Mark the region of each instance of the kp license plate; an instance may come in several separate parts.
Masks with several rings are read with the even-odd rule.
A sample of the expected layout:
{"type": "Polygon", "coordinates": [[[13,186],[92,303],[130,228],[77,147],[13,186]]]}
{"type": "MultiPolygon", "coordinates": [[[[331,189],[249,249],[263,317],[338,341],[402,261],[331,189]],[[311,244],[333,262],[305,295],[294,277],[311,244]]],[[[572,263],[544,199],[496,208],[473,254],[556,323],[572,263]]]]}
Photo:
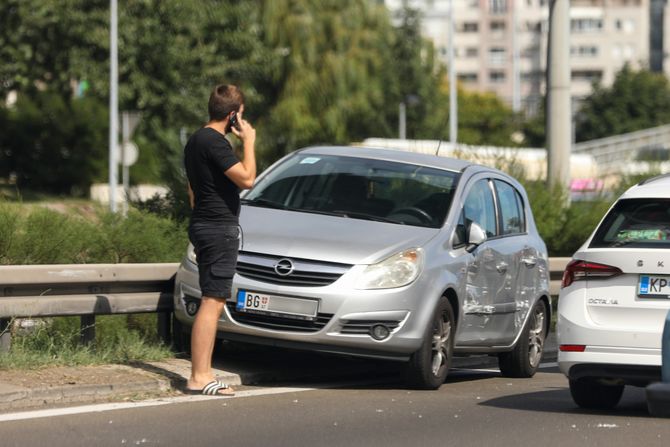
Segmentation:
{"type": "Polygon", "coordinates": [[[670,298],[670,276],[656,275],[640,275],[638,296],[645,298],[670,298]]]}
{"type": "Polygon", "coordinates": [[[236,307],[237,311],[289,318],[312,320],[316,318],[318,307],[318,300],[282,296],[265,294],[246,290],[239,290],[237,296],[236,307]]]}

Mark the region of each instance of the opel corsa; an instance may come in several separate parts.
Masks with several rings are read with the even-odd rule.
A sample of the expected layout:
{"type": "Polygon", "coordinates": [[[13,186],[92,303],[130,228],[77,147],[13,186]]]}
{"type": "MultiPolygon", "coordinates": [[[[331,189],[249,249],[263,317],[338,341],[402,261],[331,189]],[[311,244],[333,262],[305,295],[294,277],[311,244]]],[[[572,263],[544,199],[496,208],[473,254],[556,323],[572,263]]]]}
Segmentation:
{"type": "MultiPolygon", "coordinates": [[[[526,194],[519,182],[500,171],[456,159],[391,150],[354,147],[315,147],[294,152],[271,166],[243,196],[240,218],[242,237],[233,290],[218,326],[220,338],[271,345],[402,361],[409,385],[434,390],[444,382],[454,355],[469,354],[497,355],[502,374],[513,377],[531,377],[539,366],[550,319],[546,247],[537,232],[526,194]]],[[[176,326],[188,332],[202,296],[198,286],[197,261],[191,245],[177,272],[174,299],[176,326]]]]}
{"type": "Polygon", "coordinates": [[[586,408],[608,409],[617,406],[626,385],[642,387],[661,380],[662,353],[661,345],[664,322],[670,307],[670,175],[663,175],[646,180],[630,188],[613,205],[591,236],[574,255],[564,272],[558,305],[557,337],[559,344],[558,364],[561,370],[568,378],[572,398],[578,406],[586,408]]]}

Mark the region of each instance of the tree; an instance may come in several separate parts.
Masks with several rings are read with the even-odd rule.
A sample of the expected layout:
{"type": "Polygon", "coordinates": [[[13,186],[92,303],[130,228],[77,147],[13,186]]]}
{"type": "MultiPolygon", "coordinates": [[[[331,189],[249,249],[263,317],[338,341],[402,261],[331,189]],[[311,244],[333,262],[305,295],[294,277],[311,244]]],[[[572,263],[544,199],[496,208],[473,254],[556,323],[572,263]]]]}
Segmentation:
{"type": "Polygon", "coordinates": [[[585,141],[634,131],[670,123],[670,86],[667,78],[662,73],[655,73],[646,69],[634,70],[626,64],[617,74],[611,87],[604,87],[600,84],[594,85],[594,91],[584,100],[577,116],[576,129],[576,141],[585,141]]]}
{"type": "Polygon", "coordinates": [[[393,62],[387,43],[393,38],[387,10],[366,0],[275,0],[271,2],[262,2],[262,31],[265,45],[281,57],[272,70],[271,82],[268,86],[269,109],[259,122],[262,133],[260,139],[266,160],[274,160],[280,156],[299,147],[320,142],[345,143],[368,136],[375,131],[385,137],[391,131],[384,112],[387,106],[387,89],[391,83],[393,62]]]}

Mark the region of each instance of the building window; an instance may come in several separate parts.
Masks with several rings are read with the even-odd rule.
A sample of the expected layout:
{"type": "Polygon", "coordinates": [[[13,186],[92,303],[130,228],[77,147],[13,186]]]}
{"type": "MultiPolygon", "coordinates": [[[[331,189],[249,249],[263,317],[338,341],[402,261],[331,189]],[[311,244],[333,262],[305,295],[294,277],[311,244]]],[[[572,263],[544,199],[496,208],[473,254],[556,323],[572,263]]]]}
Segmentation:
{"type": "Polygon", "coordinates": [[[495,70],[497,71],[491,71],[489,74],[489,78],[491,83],[504,83],[506,78],[505,73],[505,72],[495,70]]]}
{"type": "Polygon", "coordinates": [[[492,21],[490,24],[490,30],[495,33],[500,33],[505,31],[505,22],[499,21],[492,21]]]}
{"type": "Polygon", "coordinates": [[[603,25],[602,19],[586,18],[580,19],[571,19],[571,31],[575,33],[587,33],[598,32],[602,31],[603,25]]]}
{"type": "Polygon", "coordinates": [[[479,52],[477,47],[467,47],[465,51],[465,56],[468,58],[474,58],[478,57],[479,53],[479,52]]]}
{"type": "Polygon", "coordinates": [[[503,14],[507,12],[507,0],[489,0],[489,10],[491,14],[503,14]]]}
{"type": "Polygon", "coordinates": [[[478,80],[478,74],[476,73],[468,72],[466,73],[459,73],[458,72],[457,77],[460,82],[467,83],[476,83],[478,80]]]}
{"type": "Polygon", "coordinates": [[[588,83],[599,82],[602,78],[603,74],[601,70],[574,70],[571,75],[573,81],[582,82],[590,82],[588,83]]]}
{"type": "Polygon", "coordinates": [[[460,30],[461,32],[470,33],[474,33],[478,32],[478,23],[476,22],[465,22],[461,24],[460,30]]]}
{"type": "Polygon", "coordinates": [[[489,50],[489,62],[494,65],[503,65],[506,61],[506,52],[505,48],[494,47],[489,50]]]}
{"type": "Polygon", "coordinates": [[[634,20],[630,19],[616,19],[615,22],[615,26],[616,30],[621,31],[627,34],[632,34],[635,30],[635,24],[634,20]]]}
{"type": "Polygon", "coordinates": [[[598,54],[598,47],[590,45],[583,45],[581,46],[575,46],[571,47],[571,56],[578,57],[596,57],[598,54]]]}

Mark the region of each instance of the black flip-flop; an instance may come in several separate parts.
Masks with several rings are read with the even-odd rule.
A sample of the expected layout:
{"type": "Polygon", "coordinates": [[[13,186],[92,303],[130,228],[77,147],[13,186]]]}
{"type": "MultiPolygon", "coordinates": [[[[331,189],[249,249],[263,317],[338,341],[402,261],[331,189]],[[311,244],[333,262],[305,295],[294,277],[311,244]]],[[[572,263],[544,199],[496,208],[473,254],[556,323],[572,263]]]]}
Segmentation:
{"type": "Polygon", "coordinates": [[[213,380],[206,385],[201,389],[193,389],[185,388],[183,392],[190,395],[199,395],[222,396],[234,396],[234,392],[224,393],[220,393],[221,390],[231,390],[231,387],[227,384],[218,380],[213,380]]]}

